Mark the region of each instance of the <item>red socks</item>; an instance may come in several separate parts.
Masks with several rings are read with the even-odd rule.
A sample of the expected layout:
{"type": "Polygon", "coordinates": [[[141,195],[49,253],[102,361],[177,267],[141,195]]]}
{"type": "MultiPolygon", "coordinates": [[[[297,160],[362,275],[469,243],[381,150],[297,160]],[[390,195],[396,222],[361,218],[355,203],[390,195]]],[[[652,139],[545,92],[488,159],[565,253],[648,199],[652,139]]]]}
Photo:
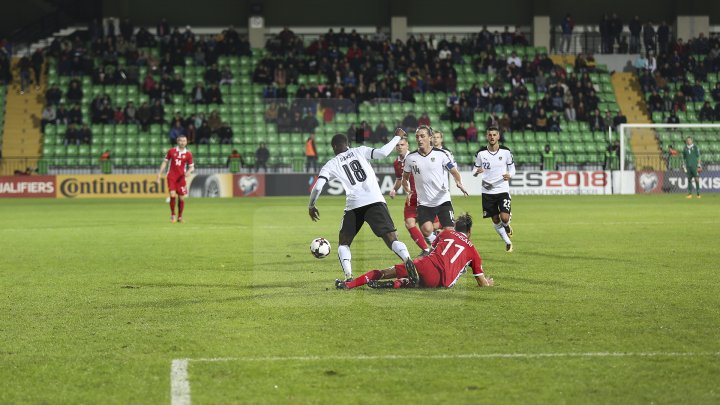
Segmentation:
{"type": "Polygon", "coordinates": [[[429,249],[426,241],[422,233],[419,228],[415,227],[412,228],[408,230],[412,238],[415,242],[421,249],[425,250],[429,249]]]}
{"type": "Polygon", "coordinates": [[[176,197],[170,197],[170,203],[171,214],[174,215],[175,215],[175,207],[176,197]]]}
{"type": "Polygon", "coordinates": [[[179,199],[178,204],[178,217],[182,217],[184,208],[184,201],[183,199],[179,199]]]}
{"type": "Polygon", "coordinates": [[[379,270],[372,270],[357,278],[352,281],[346,283],[346,286],[350,289],[358,287],[367,284],[371,280],[379,280],[382,276],[382,272],[379,270]]]}

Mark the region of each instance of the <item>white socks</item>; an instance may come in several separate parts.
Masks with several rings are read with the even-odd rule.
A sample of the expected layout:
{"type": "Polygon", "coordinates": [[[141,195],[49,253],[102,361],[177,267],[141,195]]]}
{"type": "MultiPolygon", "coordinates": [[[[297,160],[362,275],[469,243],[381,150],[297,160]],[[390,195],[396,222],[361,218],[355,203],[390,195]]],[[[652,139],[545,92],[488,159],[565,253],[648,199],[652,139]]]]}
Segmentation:
{"type": "Polygon", "coordinates": [[[339,245],[337,251],[338,253],[338,257],[346,279],[352,278],[351,254],[349,246],[345,245],[339,245]]]}
{"type": "Polygon", "coordinates": [[[410,255],[405,244],[399,240],[395,240],[392,244],[391,247],[392,251],[400,257],[403,261],[408,261],[406,260],[410,259],[410,255]]]}
{"type": "Polygon", "coordinates": [[[506,244],[512,244],[512,243],[509,237],[506,232],[502,222],[497,223],[499,224],[493,224],[496,232],[503,240],[506,244]]]}
{"type": "Polygon", "coordinates": [[[432,244],[436,238],[436,234],[433,232],[425,238],[429,245],[433,245],[432,244]]]}

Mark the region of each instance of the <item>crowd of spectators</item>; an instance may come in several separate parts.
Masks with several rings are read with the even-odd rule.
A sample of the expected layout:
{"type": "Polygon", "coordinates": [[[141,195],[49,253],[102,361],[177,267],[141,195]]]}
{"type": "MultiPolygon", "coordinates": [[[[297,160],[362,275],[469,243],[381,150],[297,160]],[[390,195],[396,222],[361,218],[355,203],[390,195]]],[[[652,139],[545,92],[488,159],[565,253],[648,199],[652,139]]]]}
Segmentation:
{"type": "MultiPolygon", "coordinates": [[[[455,38],[438,40],[433,37],[412,36],[404,43],[400,41],[391,42],[381,34],[369,38],[354,31],[334,33],[332,29],[305,47],[302,39],[286,28],[267,44],[270,54],[257,65],[253,77],[254,82],[265,85],[264,97],[272,101],[266,113],[266,121],[278,123],[278,131],[313,131],[319,118],[328,123],[335,113],[358,112],[362,102],[414,102],[417,93],[434,92],[448,93],[445,112],[439,118],[451,122],[456,140],[475,140],[477,128],[475,117],[476,112],[488,112],[492,114],[485,125],[494,124],[506,131],[561,131],[564,121],[589,121],[601,111],[597,111],[600,100],[588,73],[595,69],[592,57],[579,54],[573,73],[567,73],[565,69],[554,65],[546,54],[538,54],[530,58],[512,53],[504,59],[495,51],[498,45],[527,44],[520,33],[490,33],[486,28],[477,34],[459,41],[455,38]],[[474,72],[493,78],[483,83],[474,83],[470,89],[458,89],[456,67],[470,62],[474,72]],[[300,74],[318,78],[315,82],[299,84],[300,74]],[[294,90],[289,105],[284,104],[289,89],[294,90]],[[531,101],[530,92],[535,93],[536,102],[531,101]]],[[[382,139],[383,128],[372,129],[369,122],[352,124],[347,135],[376,141],[382,139]],[[353,135],[362,131],[363,137],[353,135]]],[[[595,118],[592,130],[604,130],[613,123],[612,115],[609,121],[595,118]]],[[[412,122],[401,122],[402,127],[413,128],[412,122]]]]}
{"type": "Polygon", "coordinates": [[[703,103],[696,117],[701,122],[720,121],[720,82],[715,81],[715,87],[708,86],[708,76],[716,79],[720,69],[720,37],[707,37],[701,33],[698,37],[685,41],[678,39],[666,51],[659,54],[656,62],[644,64],[636,61],[640,84],[644,92],[648,95],[647,104],[649,111],[662,113],[667,123],[680,123],[678,112],[688,112],[688,103],[703,103]]]}
{"type": "MultiPolygon", "coordinates": [[[[41,118],[42,130],[48,124],[68,124],[66,139],[68,143],[83,143],[92,136],[76,135],[90,124],[140,124],[145,131],[152,124],[170,124],[169,139],[171,143],[181,133],[194,142],[207,143],[216,135],[221,143],[232,143],[232,130],[227,123],[221,122],[216,110],[206,119],[203,114],[182,119],[177,114],[168,121],[165,116],[165,106],[172,103],[173,96],[181,96],[187,103],[202,104],[224,104],[219,86],[234,83],[233,74],[227,66],[217,66],[218,58],[223,55],[240,56],[251,56],[250,44],[231,27],[216,35],[195,35],[189,26],[182,31],[178,28],[171,29],[165,18],[157,25],[155,36],[145,28],[135,29],[129,19],[124,19],[117,30],[111,20],[101,25],[97,20],[90,24],[86,33],[79,32],[67,37],[55,38],[46,50],[46,54],[57,59],[58,74],[73,77],[64,91],[55,83],[45,93],[45,106],[41,118]],[[138,105],[128,100],[124,105],[114,104],[110,95],[106,93],[96,95],[90,102],[88,117],[89,123],[84,121],[81,105],[87,98],[79,76],[90,76],[93,85],[134,85],[147,95],[149,100],[138,105]],[[206,66],[203,79],[190,89],[185,89],[185,82],[175,67],[184,66],[190,59],[195,66],[206,66]],[[158,57],[149,47],[159,49],[158,57]],[[144,69],[145,76],[139,76],[144,69]]],[[[34,67],[36,57],[34,53],[31,63],[34,67]]]]}

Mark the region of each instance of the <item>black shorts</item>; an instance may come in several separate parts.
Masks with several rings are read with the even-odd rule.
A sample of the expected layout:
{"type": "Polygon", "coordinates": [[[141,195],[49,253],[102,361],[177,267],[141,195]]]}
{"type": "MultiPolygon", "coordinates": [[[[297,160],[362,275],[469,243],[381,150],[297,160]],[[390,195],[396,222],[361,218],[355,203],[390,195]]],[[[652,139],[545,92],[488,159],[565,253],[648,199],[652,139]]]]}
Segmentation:
{"type": "Polygon", "coordinates": [[[500,214],[500,212],[511,213],[511,198],[509,193],[490,194],[482,193],[483,218],[493,217],[500,214]]]}
{"type": "Polygon", "coordinates": [[[454,215],[452,203],[447,201],[436,207],[431,207],[420,205],[417,208],[417,220],[420,226],[427,222],[433,222],[436,216],[437,216],[442,227],[454,227],[454,215]]]}
{"type": "Polygon", "coordinates": [[[343,218],[340,229],[340,233],[348,237],[352,240],[362,227],[364,222],[367,222],[376,236],[381,237],[388,233],[397,231],[390,215],[386,204],[378,202],[346,211],[343,218]]]}

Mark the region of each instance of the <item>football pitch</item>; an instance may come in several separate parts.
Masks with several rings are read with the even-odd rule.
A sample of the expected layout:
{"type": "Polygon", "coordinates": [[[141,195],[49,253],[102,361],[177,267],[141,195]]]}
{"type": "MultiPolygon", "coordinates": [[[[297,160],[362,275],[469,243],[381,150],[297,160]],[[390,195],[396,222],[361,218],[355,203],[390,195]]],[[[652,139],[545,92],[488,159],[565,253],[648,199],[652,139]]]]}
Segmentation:
{"type": "MultiPolygon", "coordinates": [[[[513,199],[514,252],[509,255],[488,220],[481,220],[480,198],[454,198],[456,212],[469,211],[475,218],[472,238],[496,287],[480,289],[470,275],[463,275],[455,288],[446,290],[334,290],[333,280],[342,276],[335,252],[344,198],[322,196],[318,203],[321,220],[314,224],[307,215],[307,198],[193,199],[186,202],[185,224],[170,224],[168,205],[161,200],[0,200],[0,403],[145,403],[149,404],[264,403],[388,403],[707,404],[720,403],[720,196],[708,195],[696,201],[679,194],[644,196],[540,197],[518,196],[513,199]],[[329,258],[317,260],[308,251],[314,237],[326,237],[334,247],[329,258]]],[[[352,246],[354,275],[399,262],[366,225],[352,246]]],[[[402,199],[388,202],[401,238],[414,253],[419,251],[402,225],[402,199]]]]}

